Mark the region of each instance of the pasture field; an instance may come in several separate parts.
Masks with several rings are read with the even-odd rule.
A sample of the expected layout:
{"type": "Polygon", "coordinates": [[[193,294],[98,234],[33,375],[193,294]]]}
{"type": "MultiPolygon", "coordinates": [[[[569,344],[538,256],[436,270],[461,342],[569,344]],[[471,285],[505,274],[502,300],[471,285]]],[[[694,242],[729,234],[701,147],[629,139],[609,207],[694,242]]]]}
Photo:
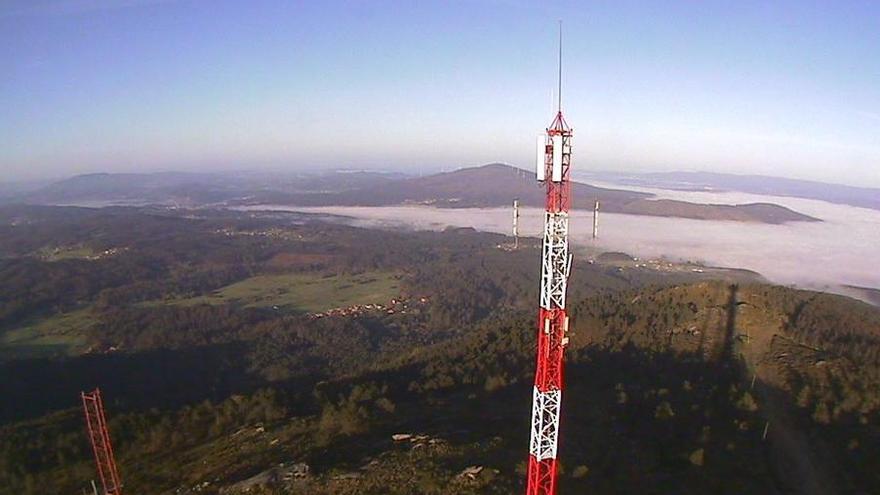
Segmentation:
{"type": "Polygon", "coordinates": [[[56,355],[73,355],[82,352],[86,345],[85,331],[96,321],[89,307],[57,315],[29,323],[23,326],[0,333],[0,361],[8,359],[34,357],[46,357],[56,355]]]}
{"type": "Polygon", "coordinates": [[[311,313],[360,304],[377,303],[386,303],[391,299],[399,296],[401,284],[398,273],[390,272],[368,272],[354,275],[297,274],[259,275],[231,284],[206,295],[172,301],[170,304],[184,305],[207,304],[215,305],[232,303],[250,307],[276,307],[280,309],[311,313]]]}

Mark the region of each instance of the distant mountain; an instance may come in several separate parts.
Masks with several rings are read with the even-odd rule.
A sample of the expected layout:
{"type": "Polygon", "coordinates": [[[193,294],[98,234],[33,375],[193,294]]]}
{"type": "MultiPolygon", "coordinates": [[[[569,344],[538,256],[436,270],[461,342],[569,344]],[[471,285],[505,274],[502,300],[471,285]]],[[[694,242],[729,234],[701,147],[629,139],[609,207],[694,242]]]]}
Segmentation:
{"type": "Polygon", "coordinates": [[[53,183],[30,193],[26,197],[26,202],[47,204],[72,203],[83,201],[171,202],[182,201],[206,202],[222,197],[222,190],[228,190],[220,176],[205,174],[170,172],[144,174],[134,173],[97,173],[80,175],[53,183]]]}
{"type": "Polygon", "coordinates": [[[43,187],[51,183],[50,181],[40,180],[36,180],[32,181],[0,182],[0,203],[10,203],[19,201],[28,194],[43,187]]]}
{"type": "MultiPolygon", "coordinates": [[[[339,193],[314,193],[283,195],[273,195],[271,203],[305,206],[380,206],[400,204],[420,204],[446,208],[507,206],[517,197],[522,205],[540,207],[544,204],[544,190],[535,180],[530,172],[504,164],[490,164],[423,177],[412,178],[339,193]]],[[[790,221],[815,221],[815,219],[778,205],[763,203],[736,205],[699,204],[670,200],[654,200],[650,194],[624,190],[602,188],[578,182],[572,184],[573,209],[592,209],[594,201],[598,199],[604,212],[714,220],[727,220],[778,224],[790,221]]],[[[267,197],[253,197],[251,204],[267,203],[267,197]]]]}
{"type": "Polygon", "coordinates": [[[580,175],[582,177],[625,185],[691,191],[720,190],[736,191],[757,194],[805,198],[880,210],[880,188],[858,187],[812,181],[756,175],[743,175],[701,172],[681,172],[634,174],[600,172],[580,175]]]}
{"type": "Polygon", "coordinates": [[[274,194],[288,194],[306,192],[339,192],[351,189],[368,187],[400,179],[407,176],[393,173],[362,171],[340,170],[306,174],[275,172],[196,173],[170,172],[146,173],[100,173],[79,175],[44,186],[25,195],[19,195],[16,200],[34,204],[56,204],[89,202],[152,203],[194,206],[256,196],[265,197],[274,194]]]}
{"type": "MultiPolygon", "coordinates": [[[[364,171],[335,171],[307,174],[261,172],[213,173],[87,174],[56,182],[19,197],[17,201],[34,204],[154,204],[187,206],[218,205],[250,205],[271,204],[305,206],[381,206],[407,204],[418,204],[447,208],[509,206],[515,197],[525,206],[541,207],[544,203],[544,190],[529,172],[508,165],[491,164],[421,177],[411,177],[400,174],[364,171]]],[[[604,212],[714,220],[772,223],[776,224],[791,221],[812,221],[816,219],[774,204],[712,205],[654,199],[652,195],[633,191],[603,188],[577,182],[572,185],[573,209],[591,209],[598,199],[604,212]]]]}
{"type": "MultiPolygon", "coordinates": [[[[542,206],[544,201],[544,190],[527,171],[507,165],[490,164],[484,166],[468,168],[427,176],[407,179],[355,190],[340,194],[329,194],[325,193],[293,195],[287,199],[295,204],[304,203],[318,205],[347,205],[376,206],[411,203],[423,204],[440,207],[484,207],[508,205],[517,197],[523,205],[542,206]]],[[[621,190],[605,189],[578,183],[574,185],[573,194],[576,208],[592,208],[593,201],[597,198],[604,202],[621,205],[651,196],[647,194],[621,190]]]]}

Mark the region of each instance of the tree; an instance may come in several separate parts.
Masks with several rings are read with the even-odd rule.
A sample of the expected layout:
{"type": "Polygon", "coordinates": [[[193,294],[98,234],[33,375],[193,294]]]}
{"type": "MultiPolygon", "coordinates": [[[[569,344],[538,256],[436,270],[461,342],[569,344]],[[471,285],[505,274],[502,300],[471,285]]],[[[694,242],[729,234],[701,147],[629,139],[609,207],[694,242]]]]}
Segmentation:
{"type": "Polygon", "coordinates": [[[675,415],[674,411],[671,405],[668,401],[663,401],[655,408],[655,418],[661,420],[668,420],[674,417],[675,415]]]}

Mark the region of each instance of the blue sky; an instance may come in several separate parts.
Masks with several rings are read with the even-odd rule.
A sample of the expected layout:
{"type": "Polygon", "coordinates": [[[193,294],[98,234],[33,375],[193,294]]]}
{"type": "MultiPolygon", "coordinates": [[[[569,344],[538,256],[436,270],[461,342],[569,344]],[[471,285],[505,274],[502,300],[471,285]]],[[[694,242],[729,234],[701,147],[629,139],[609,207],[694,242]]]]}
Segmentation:
{"type": "Polygon", "coordinates": [[[565,42],[564,112],[575,129],[574,165],[583,170],[653,171],[701,170],[778,175],[880,187],[880,2],[524,2],[512,0],[425,2],[368,2],[85,0],[0,2],[0,180],[59,176],[98,171],[289,169],[347,167],[427,171],[499,161],[530,167],[535,135],[552,120],[557,19],[564,18],[565,42]]]}

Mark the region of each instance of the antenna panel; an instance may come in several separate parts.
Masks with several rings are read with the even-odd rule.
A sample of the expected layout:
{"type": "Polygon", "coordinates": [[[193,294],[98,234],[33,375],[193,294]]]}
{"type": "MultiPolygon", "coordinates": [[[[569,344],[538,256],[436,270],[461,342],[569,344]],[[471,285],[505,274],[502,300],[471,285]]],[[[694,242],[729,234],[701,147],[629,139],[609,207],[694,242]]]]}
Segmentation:
{"type": "Polygon", "coordinates": [[[554,135],[552,138],[553,151],[552,156],[552,172],[551,179],[555,182],[561,182],[562,180],[563,137],[560,135],[554,135]]]}
{"type": "Polygon", "coordinates": [[[536,142],[536,174],[537,180],[542,182],[546,180],[546,138],[542,135],[538,135],[536,142]]]}

